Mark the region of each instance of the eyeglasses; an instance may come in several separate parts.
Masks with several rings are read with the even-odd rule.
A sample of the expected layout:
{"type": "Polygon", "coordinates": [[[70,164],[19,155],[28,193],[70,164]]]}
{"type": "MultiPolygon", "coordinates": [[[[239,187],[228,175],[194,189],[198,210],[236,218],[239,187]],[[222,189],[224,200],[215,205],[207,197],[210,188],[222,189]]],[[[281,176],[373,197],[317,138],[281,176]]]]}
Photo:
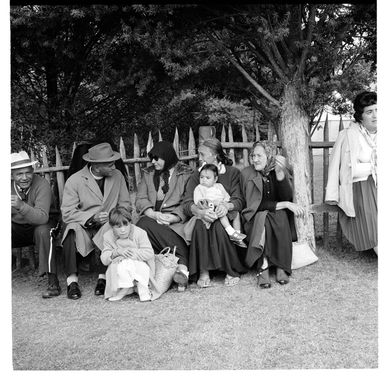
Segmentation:
{"type": "Polygon", "coordinates": [[[159,159],[159,157],[155,155],[150,155],[148,156],[151,162],[153,160],[158,161],[159,159]]]}

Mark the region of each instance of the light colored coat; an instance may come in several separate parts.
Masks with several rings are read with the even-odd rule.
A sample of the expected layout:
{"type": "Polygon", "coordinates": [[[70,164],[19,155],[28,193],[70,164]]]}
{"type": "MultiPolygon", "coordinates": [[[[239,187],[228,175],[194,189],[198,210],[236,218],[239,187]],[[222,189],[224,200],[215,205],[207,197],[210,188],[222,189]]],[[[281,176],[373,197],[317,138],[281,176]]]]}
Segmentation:
{"type": "Polygon", "coordinates": [[[355,213],[353,199],[353,173],[352,166],[357,162],[360,149],[359,141],[360,135],[359,127],[357,123],[351,122],[348,128],[342,130],[339,134],[332,150],[328,173],[328,182],[326,187],[325,202],[332,205],[338,205],[345,213],[348,217],[355,217],[355,213]]]}
{"type": "Polygon", "coordinates": [[[122,206],[127,208],[130,206],[128,190],[123,176],[119,170],[115,169],[110,177],[105,177],[104,190],[103,196],[98,185],[92,176],[87,165],[83,169],[72,175],[67,181],[64,187],[61,210],[63,220],[66,225],[62,240],[64,240],[69,230],[74,230],[76,235],[76,246],[78,251],[82,256],[86,256],[93,250],[95,244],[101,251],[103,247],[103,235],[110,227],[108,223],[104,224],[92,239],[92,241],[85,228],[85,223],[95,214],[102,211],[110,212],[111,209],[117,206],[122,206]]]}
{"type": "MultiPolygon", "coordinates": [[[[183,202],[182,202],[186,185],[193,171],[191,167],[179,161],[175,166],[173,174],[171,176],[169,183],[169,189],[164,198],[162,204],[160,211],[163,213],[176,214],[181,220],[180,222],[171,224],[170,228],[184,238],[183,224],[186,220],[186,217],[183,211],[183,202]]],[[[140,215],[143,215],[145,210],[149,208],[155,209],[157,193],[153,182],[154,172],[155,172],[153,167],[143,169],[142,179],[138,187],[138,191],[136,197],[136,208],[140,215]]]]}

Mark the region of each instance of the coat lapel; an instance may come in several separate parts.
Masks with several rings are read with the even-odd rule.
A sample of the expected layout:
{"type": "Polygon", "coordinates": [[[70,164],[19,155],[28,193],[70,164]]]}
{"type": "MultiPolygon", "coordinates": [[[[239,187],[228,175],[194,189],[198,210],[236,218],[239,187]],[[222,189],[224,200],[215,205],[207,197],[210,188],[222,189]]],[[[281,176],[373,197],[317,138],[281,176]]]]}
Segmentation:
{"type": "Polygon", "coordinates": [[[89,170],[88,166],[86,165],[83,169],[83,178],[84,176],[86,186],[102,201],[103,201],[103,197],[99,187],[96,182],[95,180],[90,173],[89,170]]]}

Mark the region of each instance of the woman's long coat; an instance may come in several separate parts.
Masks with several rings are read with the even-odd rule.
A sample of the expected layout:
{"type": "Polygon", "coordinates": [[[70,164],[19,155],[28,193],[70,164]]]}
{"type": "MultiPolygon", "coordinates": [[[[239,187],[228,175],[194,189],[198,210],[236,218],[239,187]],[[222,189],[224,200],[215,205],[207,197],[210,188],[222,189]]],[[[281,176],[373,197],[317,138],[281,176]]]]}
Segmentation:
{"type": "MultiPolygon", "coordinates": [[[[187,183],[193,171],[191,167],[179,161],[175,166],[173,174],[171,176],[169,183],[169,189],[164,198],[160,211],[163,213],[174,214],[178,216],[181,220],[180,222],[171,224],[169,227],[182,237],[184,238],[183,224],[186,220],[186,217],[183,211],[183,206],[182,202],[186,186],[187,183]]],[[[140,215],[143,215],[145,210],[149,208],[155,209],[157,192],[156,192],[153,180],[155,170],[152,165],[151,167],[143,169],[142,181],[139,185],[136,197],[136,208],[140,215]]]]}
{"type": "Polygon", "coordinates": [[[61,210],[63,220],[66,225],[62,240],[62,243],[70,230],[74,230],[76,235],[76,246],[79,253],[83,256],[87,256],[94,248],[94,243],[101,251],[103,247],[103,235],[110,227],[108,222],[102,226],[91,240],[90,236],[85,228],[85,224],[92,216],[101,211],[110,212],[111,209],[117,206],[122,206],[127,208],[130,206],[128,190],[123,176],[116,168],[110,177],[105,177],[104,190],[103,196],[98,185],[92,176],[87,165],[83,169],[72,175],[67,181],[64,187],[61,210]]]}
{"type": "MultiPolygon", "coordinates": [[[[260,248],[260,242],[265,225],[266,216],[268,211],[257,211],[261,203],[263,195],[263,186],[262,175],[258,172],[257,172],[253,166],[249,166],[241,171],[241,190],[246,202],[246,206],[241,213],[244,221],[248,223],[254,221],[253,237],[249,241],[249,245],[245,260],[245,264],[250,267],[255,263],[256,259],[255,253],[253,250],[260,248]]],[[[292,236],[292,241],[297,241],[297,236],[295,226],[293,213],[291,211],[287,211],[289,220],[290,228],[292,236]]]]}

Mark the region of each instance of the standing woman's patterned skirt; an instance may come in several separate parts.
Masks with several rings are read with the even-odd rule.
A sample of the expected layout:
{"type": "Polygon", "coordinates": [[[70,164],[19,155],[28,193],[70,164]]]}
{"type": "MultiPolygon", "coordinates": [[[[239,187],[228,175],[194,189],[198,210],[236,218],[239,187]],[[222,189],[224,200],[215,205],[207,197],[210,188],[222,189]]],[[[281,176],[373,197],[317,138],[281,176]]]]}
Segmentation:
{"type": "Polygon", "coordinates": [[[344,235],[350,243],[352,243],[357,251],[369,250],[378,245],[377,218],[377,189],[371,174],[366,181],[353,182],[353,195],[354,207],[356,215],[355,217],[349,217],[341,210],[339,213],[339,219],[342,231],[344,235]]]}

